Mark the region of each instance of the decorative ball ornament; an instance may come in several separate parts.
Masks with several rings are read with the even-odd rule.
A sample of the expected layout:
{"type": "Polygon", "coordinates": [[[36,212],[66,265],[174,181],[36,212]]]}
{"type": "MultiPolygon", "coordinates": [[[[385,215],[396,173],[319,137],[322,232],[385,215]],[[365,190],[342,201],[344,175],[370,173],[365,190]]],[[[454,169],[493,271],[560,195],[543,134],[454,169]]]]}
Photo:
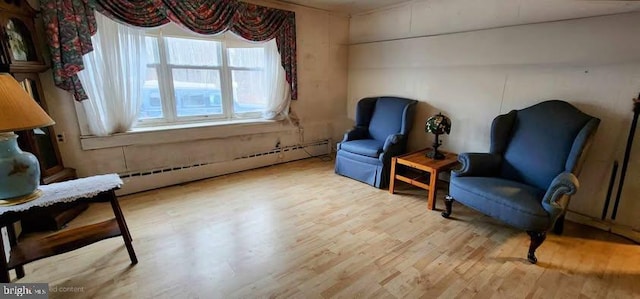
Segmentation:
{"type": "Polygon", "coordinates": [[[432,146],[433,150],[429,152],[427,152],[426,156],[433,159],[440,160],[445,158],[444,154],[438,152],[438,148],[442,143],[439,139],[439,135],[444,134],[450,134],[451,128],[451,120],[446,116],[439,112],[438,114],[428,118],[425,124],[425,132],[435,134],[435,140],[432,146]]]}

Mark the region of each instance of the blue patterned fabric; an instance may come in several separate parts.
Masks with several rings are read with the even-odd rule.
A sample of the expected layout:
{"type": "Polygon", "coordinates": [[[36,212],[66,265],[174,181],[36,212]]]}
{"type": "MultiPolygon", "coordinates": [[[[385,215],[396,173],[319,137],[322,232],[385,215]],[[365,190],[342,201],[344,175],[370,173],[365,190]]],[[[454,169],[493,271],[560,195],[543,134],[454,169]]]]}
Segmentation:
{"type": "Polygon", "coordinates": [[[412,126],[413,118],[417,101],[408,99],[393,97],[376,97],[361,99],[356,106],[356,125],[353,129],[346,133],[341,143],[338,144],[338,150],[336,158],[335,173],[355,179],[379,188],[385,188],[389,181],[389,170],[391,157],[406,153],[407,136],[412,126]]]}
{"type": "Polygon", "coordinates": [[[515,227],[530,231],[544,232],[552,228],[555,220],[566,211],[569,196],[575,193],[579,187],[577,178],[587,150],[599,124],[599,120],[582,112],[567,102],[556,100],[549,100],[521,110],[515,110],[495,118],[491,130],[491,154],[465,153],[458,155],[463,168],[451,174],[450,195],[457,201],[476,210],[500,220],[515,227]]]}

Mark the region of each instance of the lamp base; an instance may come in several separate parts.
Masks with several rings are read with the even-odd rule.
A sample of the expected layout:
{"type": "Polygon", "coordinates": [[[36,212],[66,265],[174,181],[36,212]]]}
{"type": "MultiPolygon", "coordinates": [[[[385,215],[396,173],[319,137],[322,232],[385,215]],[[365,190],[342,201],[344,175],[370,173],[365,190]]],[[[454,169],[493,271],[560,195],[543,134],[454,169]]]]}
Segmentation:
{"type": "Polygon", "coordinates": [[[439,139],[439,134],[435,133],[435,140],[432,146],[432,150],[426,153],[426,157],[436,160],[441,160],[445,158],[444,154],[438,151],[438,149],[442,143],[439,139]]]}
{"type": "Polygon", "coordinates": [[[12,132],[8,133],[0,133],[0,200],[7,200],[32,194],[39,186],[41,174],[38,160],[34,155],[28,152],[24,152],[18,147],[17,140],[17,136],[12,132]]]}
{"type": "Polygon", "coordinates": [[[437,160],[441,160],[445,158],[445,155],[442,153],[437,151],[437,149],[433,149],[433,150],[426,153],[426,157],[437,160]]]}
{"type": "Polygon", "coordinates": [[[32,201],[42,196],[42,192],[40,189],[36,189],[35,191],[29,194],[21,196],[5,199],[0,200],[0,206],[11,206],[20,204],[32,201]]]}

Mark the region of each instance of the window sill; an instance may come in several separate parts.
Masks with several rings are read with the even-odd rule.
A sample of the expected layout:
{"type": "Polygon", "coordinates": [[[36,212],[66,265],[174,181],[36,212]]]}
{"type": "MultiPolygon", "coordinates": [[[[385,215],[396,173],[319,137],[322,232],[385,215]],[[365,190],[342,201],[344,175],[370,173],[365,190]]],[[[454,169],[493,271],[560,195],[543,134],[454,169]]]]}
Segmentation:
{"type": "Polygon", "coordinates": [[[269,120],[257,119],[237,119],[233,120],[203,121],[197,121],[186,123],[180,123],[161,125],[140,125],[142,126],[131,128],[133,129],[123,134],[128,134],[146,132],[152,132],[172,130],[186,129],[206,127],[218,127],[240,125],[253,125],[274,124],[279,122],[274,120],[269,120]]]}
{"type": "Polygon", "coordinates": [[[168,143],[184,142],[196,140],[226,138],[236,136],[276,132],[295,129],[296,127],[284,121],[260,120],[238,120],[230,121],[197,123],[147,127],[139,127],[125,133],[120,133],[109,136],[98,136],[86,135],[80,137],[82,150],[90,150],[135,145],[144,145],[168,143]]]}

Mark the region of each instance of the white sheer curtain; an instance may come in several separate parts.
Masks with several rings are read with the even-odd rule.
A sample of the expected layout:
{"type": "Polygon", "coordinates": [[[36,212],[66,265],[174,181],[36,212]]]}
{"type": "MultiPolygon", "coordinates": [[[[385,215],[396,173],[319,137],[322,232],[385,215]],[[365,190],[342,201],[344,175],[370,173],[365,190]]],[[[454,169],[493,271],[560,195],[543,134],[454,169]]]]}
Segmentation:
{"type": "Polygon", "coordinates": [[[146,64],[145,33],[143,29],[122,25],[96,12],[98,32],[91,38],[95,50],[83,56],[85,69],[78,74],[81,81],[90,99],[82,102],[91,135],[104,136],[129,130],[136,120],[141,106],[143,85],[146,74],[146,64]]]}
{"type": "Polygon", "coordinates": [[[290,99],[290,87],[286,80],[284,69],[281,64],[281,60],[275,40],[268,41],[265,48],[265,70],[264,74],[265,90],[267,97],[267,103],[265,111],[263,111],[263,118],[271,120],[280,120],[288,118],[290,99]]]}

